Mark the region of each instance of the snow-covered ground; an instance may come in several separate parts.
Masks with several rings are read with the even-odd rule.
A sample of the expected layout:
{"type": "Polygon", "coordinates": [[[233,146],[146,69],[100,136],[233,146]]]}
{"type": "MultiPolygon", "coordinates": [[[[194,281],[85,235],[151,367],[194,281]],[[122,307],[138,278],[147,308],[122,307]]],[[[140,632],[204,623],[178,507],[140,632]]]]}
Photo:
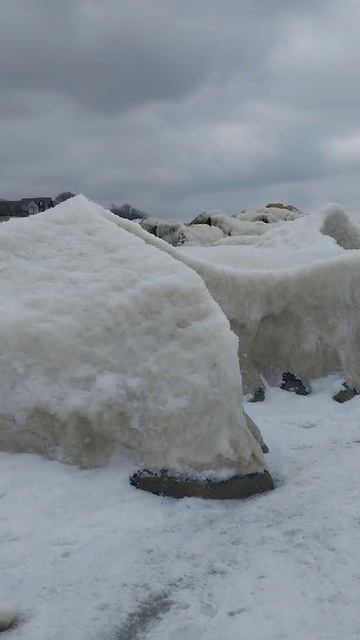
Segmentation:
{"type": "Polygon", "coordinates": [[[313,394],[305,398],[277,389],[268,390],[265,403],[247,404],[246,409],[257,422],[271,450],[267,461],[277,486],[274,492],[239,502],[161,499],[130,487],[127,478],[132,469],[127,462],[96,470],[81,470],[33,455],[0,453],[0,609],[17,608],[24,618],[19,627],[4,637],[14,640],[257,640],[353,640],[360,637],[359,599],[360,595],[360,508],[358,482],[360,447],[360,396],[340,406],[330,396],[341,387],[341,380],[332,377],[313,382],[313,394]]]}

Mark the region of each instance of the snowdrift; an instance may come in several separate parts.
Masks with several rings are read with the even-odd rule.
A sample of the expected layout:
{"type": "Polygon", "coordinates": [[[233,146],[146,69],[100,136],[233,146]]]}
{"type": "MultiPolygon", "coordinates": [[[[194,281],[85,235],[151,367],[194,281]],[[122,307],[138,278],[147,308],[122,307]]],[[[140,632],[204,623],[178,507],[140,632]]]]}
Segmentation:
{"type": "Polygon", "coordinates": [[[278,383],[283,372],[289,371],[305,380],[337,371],[342,372],[346,381],[359,389],[360,385],[360,228],[353,224],[344,210],[339,205],[330,205],[312,214],[299,216],[292,221],[269,225],[262,235],[255,237],[237,235],[212,247],[185,247],[178,251],[186,263],[191,265],[203,278],[210,292],[226,314],[234,331],[239,337],[239,353],[245,391],[252,391],[260,385],[262,375],[271,383],[278,383]]]}
{"type": "Polygon", "coordinates": [[[33,451],[84,466],[103,465],[119,447],[129,447],[138,462],[154,468],[188,468],[194,470],[230,470],[243,475],[264,470],[263,455],[259,444],[248,428],[242,408],[241,379],[237,355],[237,338],[230,330],[228,321],[198,275],[181,261],[176,249],[146,232],[137,224],[121,219],[79,196],[44,214],[0,225],[1,324],[0,329],[0,449],[12,451],[33,451]],[[163,250],[164,246],[175,254],[177,261],[163,250]]]}
{"type": "Polygon", "coordinates": [[[149,233],[157,237],[161,238],[170,244],[176,246],[182,243],[183,224],[176,222],[168,222],[149,217],[144,219],[140,221],[140,226],[144,229],[149,233]]]}

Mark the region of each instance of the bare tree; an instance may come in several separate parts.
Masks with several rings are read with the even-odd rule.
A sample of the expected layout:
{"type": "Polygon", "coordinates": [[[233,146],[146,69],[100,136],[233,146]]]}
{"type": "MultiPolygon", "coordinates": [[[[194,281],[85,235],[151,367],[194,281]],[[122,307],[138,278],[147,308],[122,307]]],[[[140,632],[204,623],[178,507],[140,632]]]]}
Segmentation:
{"type": "Polygon", "coordinates": [[[59,194],[58,195],[54,200],[55,205],[65,201],[75,196],[75,194],[71,192],[67,191],[66,193],[66,191],[59,194]]]}
{"type": "Polygon", "coordinates": [[[132,220],[137,219],[143,219],[148,217],[147,214],[133,207],[129,203],[125,203],[120,206],[115,204],[111,204],[109,208],[115,215],[128,219],[132,220]]]}

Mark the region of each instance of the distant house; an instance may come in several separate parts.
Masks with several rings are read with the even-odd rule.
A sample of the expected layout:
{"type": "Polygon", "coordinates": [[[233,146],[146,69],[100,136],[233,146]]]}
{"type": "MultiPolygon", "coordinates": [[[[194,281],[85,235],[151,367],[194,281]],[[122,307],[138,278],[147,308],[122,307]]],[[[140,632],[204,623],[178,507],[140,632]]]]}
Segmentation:
{"type": "Polygon", "coordinates": [[[51,197],[36,197],[34,198],[23,198],[20,200],[9,201],[5,200],[0,201],[0,221],[2,217],[6,219],[14,217],[26,217],[46,210],[55,206],[51,197]]]}

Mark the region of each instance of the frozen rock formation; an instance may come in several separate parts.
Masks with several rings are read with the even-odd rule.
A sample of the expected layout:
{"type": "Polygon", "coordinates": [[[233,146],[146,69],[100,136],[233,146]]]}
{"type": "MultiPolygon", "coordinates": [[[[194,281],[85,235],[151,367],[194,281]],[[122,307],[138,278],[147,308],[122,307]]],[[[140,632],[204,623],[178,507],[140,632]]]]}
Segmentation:
{"type": "Polygon", "coordinates": [[[201,224],[191,225],[180,223],[166,222],[151,218],[148,218],[141,221],[141,227],[153,235],[164,240],[169,244],[173,246],[180,246],[184,245],[195,246],[206,246],[222,239],[225,235],[223,231],[217,226],[210,226],[206,224],[201,224]]]}
{"type": "Polygon", "coordinates": [[[267,226],[267,230],[260,236],[251,238],[239,235],[229,239],[231,244],[208,247],[185,247],[179,250],[185,262],[191,265],[203,278],[209,290],[226,314],[234,331],[239,337],[239,352],[245,391],[253,391],[260,386],[262,375],[271,383],[279,383],[283,372],[289,372],[299,377],[305,384],[309,378],[321,376],[336,371],[342,371],[347,384],[360,389],[360,229],[352,223],[345,211],[337,205],[329,205],[313,214],[299,216],[293,221],[267,226]]]}
{"type": "Polygon", "coordinates": [[[178,245],[183,244],[183,223],[161,221],[155,218],[149,218],[151,217],[144,219],[140,222],[141,227],[151,234],[164,240],[170,244],[174,246],[178,245]]]}
{"type": "MultiPolygon", "coordinates": [[[[282,221],[272,224],[226,218],[242,224],[263,225],[260,235],[238,234],[221,240],[210,246],[185,246],[176,248],[148,235],[143,238],[188,264],[200,274],[212,295],[226,314],[233,330],[239,336],[239,355],[245,392],[253,392],[263,386],[262,377],[272,384],[281,384],[283,373],[287,372],[299,378],[307,389],[309,379],[337,371],[342,373],[348,386],[360,390],[360,229],[339,205],[331,204],[311,214],[298,214],[294,220],[282,221]]],[[[139,233],[133,226],[130,231],[139,233]]]]}
{"type": "Polygon", "coordinates": [[[261,221],[270,224],[277,223],[283,221],[292,221],[305,214],[292,205],[283,205],[280,203],[270,203],[264,208],[252,210],[253,209],[245,210],[235,216],[237,219],[250,221],[252,222],[261,221]]]}
{"type": "Polygon", "coordinates": [[[0,227],[1,322],[0,327],[0,450],[33,451],[85,466],[104,464],[120,446],[130,449],[138,462],[156,469],[184,468],[201,472],[209,470],[240,474],[258,473],[264,471],[264,460],[260,445],[249,429],[242,408],[241,379],[237,355],[237,338],[230,330],[228,321],[196,272],[181,262],[178,250],[149,234],[137,224],[117,217],[81,196],[77,196],[38,216],[9,222],[0,227]]]}

